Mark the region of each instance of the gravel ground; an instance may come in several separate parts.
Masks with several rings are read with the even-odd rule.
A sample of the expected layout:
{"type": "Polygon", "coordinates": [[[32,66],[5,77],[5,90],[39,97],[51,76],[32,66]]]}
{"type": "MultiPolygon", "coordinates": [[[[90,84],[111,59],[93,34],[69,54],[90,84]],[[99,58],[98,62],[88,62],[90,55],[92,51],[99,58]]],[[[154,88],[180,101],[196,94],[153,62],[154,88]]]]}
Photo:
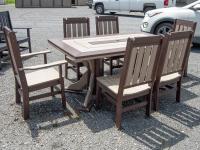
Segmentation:
{"type": "MultiPolygon", "coordinates": [[[[153,113],[151,118],[146,118],[144,114],[144,110],[130,112],[123,115],[122,130],[118,131],[115,127],[113,122],[114,116],[114,109],[108,105],[104,106],[101,110],[97,111],[93,110],[89,113],[74,114],[70,115],[62,110],[59,96],[53,99],[51,97],[39,100],[31,103],[31,108],[30,119],[25,122],[21,116],[21,106],[15,104],[14,97],[14,83],[12,70],[10,64],[4,64],[0,77],[0,149],[53,149],[134,149],[160,149],[183,150],[195,150],[200,149],[200,76],[199,56],[200,48],[193,48],[190,56],[189,65],[189,75],[183,82],[181,97],[181,103],[175,103],[175,90],[173,89],[161,93],[160,97],[161,101],[160,105],[161,109],[159,113],[157,112],[153,113]]],[[[43,50],[47,47],[53,51],[48,57],[50,62],[64,58],[64,56],[47,44],[47,38],[57,38],[62,37],[62,17],[86,16],[91,18],[91,33],[95,35],[94,11],[86,7],[82,7],[63,9],[16,9],[11,5],[7,6],[0,6],[0,10],[10,10],[13,25],[17,27],[27,26],[33,28],[31,32],[32,38],[33,51],[43,50]]],[[[136,33],[140,32],[139,26],[142,20],[143,15],[139,13],[135,13],[130,16],[126,15],[120,15],[119,20],[121,33],[136,33]]],[[[72,94],[66,93],[70,105],[76,108],[79,104],[78,101],[83,101],[85,94],[72,94]]],[[[38,57],[25,62],[25,65],[32,65],[42,63],[42,58],[38,57]]],[[[73,77],[74,75],[71,71],[70,76],[73,77]]]]}

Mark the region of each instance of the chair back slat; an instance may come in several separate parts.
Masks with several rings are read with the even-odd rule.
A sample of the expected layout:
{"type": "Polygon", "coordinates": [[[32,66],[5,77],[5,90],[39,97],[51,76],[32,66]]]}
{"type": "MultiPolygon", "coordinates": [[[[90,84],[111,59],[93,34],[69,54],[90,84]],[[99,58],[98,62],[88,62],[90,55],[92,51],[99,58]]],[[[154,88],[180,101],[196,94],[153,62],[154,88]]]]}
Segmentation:
{"type": "Polygon", "coordinates": [[[159,49],[161,51],[159,47],[161,45],[154,45],[150,48],[149,52],[150,50],[150,54],[148,63],[148,67],[146,71],[146,76],[145,81],[148,81],[146,82],[151,81],[152,81],[153,77],[152,77],[154,69],[155,62],[156,63],[158,63],[157,56],[156,58],[157,52],[159,49]]]}
{"type": "Polygon", "coordinates": [[[126,51],[124,64],[122,74],[120,79],[120,83],[121,83],[121,81],[125,83],[121,85],[125,88],[127,88],[142,84],[154,82],[156,74],[158,62],[155,61],[160,59],[159,58],[161,53],[161,43],[162,41],[160,36],[151,36],[149,37],[138,37],[134,39],[128,39],[126,51]],[[148,40],[151,39],[150,41],[148,40]]]}
{"type": "Polygon", "coordinates": [[[185,65],[185,62],[187,58],[188,56],[189,58],[190,44],[192,40],[193,32],[191,31],[185,31],[183,32],[173,32],[169,34],[171,35],[166,35],[166,36],[168,39],[168,43],[166,55],[164,62],[164,66],[162,71],[162,75],[165,75],[170,74],[176,72],[181,72],[184,70],[183,66],[185,65]]]}
{"type": "Polygon", "coordinates": [[[117,34],[119,33],[119,28],[118,17],[114,16],[99,16],[97,17],[96,18],[96,34],[99,35],[117,34]]]}
{"type": "Polygon", "coordinates": [[[72,38],[81,37],[88,36],[90,35],[90,31],[89,18],[69,18],[65,19],[64,17],[63,22],[64,38],[72,38]]]}

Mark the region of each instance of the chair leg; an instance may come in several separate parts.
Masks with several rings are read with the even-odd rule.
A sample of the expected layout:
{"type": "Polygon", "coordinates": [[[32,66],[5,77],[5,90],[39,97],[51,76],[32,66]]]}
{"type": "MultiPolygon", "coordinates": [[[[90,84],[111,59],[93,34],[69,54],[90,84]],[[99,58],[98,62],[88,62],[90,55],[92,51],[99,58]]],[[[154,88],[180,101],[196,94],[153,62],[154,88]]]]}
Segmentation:
{"type": "Polygon", "coordinates": [[[110,63],[109,61],[110,66],[110,70],[108,71],[110,71],[110,75],[114,74],[113,73],[113,62],[112,58],[109,59],[110,63]]]}
{"type": "Polygon", "coordinates": [[[16,79],[15,80],[15,95],[16,103],[19,104],[21,103],[21,97],[18,90],[19,90],[20,87],[16,79]]]}
{"type": "Polygon", "coordinates": [[[52,85],[50,88],[52,97],[55,97],[54,92],[54,87],[52,85]]]}
{"type": "Polygon", "coordinates": [[[147,103],[146,110],[146,114],[149,118],[151,114],[151,110],[152,98],[152,92],[146,96],[148,104],[147,103]]]}
{"type": "Polygon", "coordinates": [[[181,80],[177,82],[176,96],[176,102],[180,102],[181,90],[181,80]]]}
{"type": "Polygon", "coordinates": [[[116,126],[118,129],[121,129],[121,125],[122,115],[122,105],[121,101],[119,102],[117,102],[116,109],[116,115],[115,118],[116,116],[115,120],[116,126]]]}
{"type": "Polygon", "coordinates": [[[62,78],[61,83],[61,91],[62,105],[65,110],[66,108],[66,100],[64,86],[64,78],[62,78]]]}
{"type": "Polygon", "coordinates": [[[66,63],[65,66],[65,78],[68,79],[68,63],[66,63]]]}
{"type": "Polygon", "coordinates": [[[23,91],[23,114],[24,120],[30,119],[29,118],[29,96],[28,91],[23,91]]]}
{"type": "Polygon", "coordinates": [[[155,89],[153,95],[154,99],[154,103],[153,108],[155,111],[159,111],[159,87],[157,86],[155,86],[155,89]]]}
{"type": "Polygon", "coordinates": [[[81,77],[80,69],[80,65],[78,63],[76,67],[77,67],[77,72],[76,70],[77,75],[77,79],[78,81],[81,77]]]}
{"type": "Polygon", "coordinates": [[[96,91],[96,99],[95,106],[96,104],[96,109],[99,109],[100,108],[101,98],[101,94],[102,90],[97,84],[96,91]]]}
{"type": "Polygon", "coordinates": [[[28,41],[29,53],[32,53],[31,40],[30,33],[30,29],[28,29],[27,32],[27,37],[30,39],[28,41]]]}
{"type": "MultiPolygon", "coordinates": [[[[187,71],[188,71],[188,63],[187,63],[184,71],[184,77],[187,77],[188,75],[187,71]]],[[[187,61],[188,62],[188,61],[187,61]]]]}

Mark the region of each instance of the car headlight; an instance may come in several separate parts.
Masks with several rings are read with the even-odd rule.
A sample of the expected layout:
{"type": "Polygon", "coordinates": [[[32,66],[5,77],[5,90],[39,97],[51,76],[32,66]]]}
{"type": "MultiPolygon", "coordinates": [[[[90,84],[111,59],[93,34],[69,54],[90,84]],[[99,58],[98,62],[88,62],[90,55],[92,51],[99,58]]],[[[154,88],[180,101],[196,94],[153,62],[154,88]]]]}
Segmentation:
{"type": "Polygon", "coordinates": [[[162,12],[150,13],[150,12],[146,14],[150,17],[151,17],[155,16],[162,13],[162,12]]]}
{"type": "Polygon", "coordinates": [[[147,28],[148,26],[148,22],[144,22],[143,24],[143,28],[147,28]]]}

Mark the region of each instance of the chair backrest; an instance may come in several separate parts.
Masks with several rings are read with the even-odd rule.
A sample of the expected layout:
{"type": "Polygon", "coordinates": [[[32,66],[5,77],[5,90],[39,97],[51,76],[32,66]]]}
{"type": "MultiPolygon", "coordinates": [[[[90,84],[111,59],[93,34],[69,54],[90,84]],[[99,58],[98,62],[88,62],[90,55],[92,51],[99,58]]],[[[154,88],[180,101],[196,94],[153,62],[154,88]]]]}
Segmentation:
{"type": "Polygon", "coordinates": [[[186,65],[187,61],[186,61],[189,56],[190,50],[190,45],[192,40],[193,34],[193,32],[191,31],[184,31],[182,32],[171,32],[171,33],[166,35],[167,41],[168,39],[168,43],[166,46],[166,50],[164,56],[165,54],[165,59],[160,63],[159,67],[160,74],[159,72],[158,76],[171,74],[172,73],[178,72],[182,74],[186,65]]]}
{"type": "Polygon", "coordinates": [[[3,30],[3,27],[6,26],[12,30],[13,29],[12,26],[10,16],[9,11],[2,11],[4,12],[0,12],[0,30],[3,30]]]}
{"type": "Polygon", "coordinates": [[[161,49],[162,44],[162,40],[163,41],[161,36],[150,36],[146,37],[137,37],[134,39],[128,39],[127,44],[125,56],[124,60],[124,64],[122,69],[122,73],[120,79],[120,87],[127,88],[133,87],[139,85],[147,83],[153,86],[153,84],[156,78],[157,66],[158,68],[159,63],[158,61],[160,57],[162,48],[161,49]]]}
{"type": "MultiPolygon", "coordinates": [[[[13,29],[12,26],[10,16],[9,11],[4,11],[0,12],[0,31],[3,31],[3,27],[7,26],[9,28],[12,30],[13,29]]],[[[0,42],[1,40],[4,41],[5,39],[4,34],[0,34],[0,42]]]]}
{"type": "Polygon", "coordinates": [[[96,17],[96,34],[99,35],[115,34],[118,34],[119,32],[119,28],[118,17],[116,16],[100,16],[96,17]]]}
{"type": "Polygon", "coordinates": [[[64,38],[71,38],[80,37],[89,36],[90,34],[90,27],[89,18],[85,18],[83,17],[81,18],[63,18],[63,24],[64,38]]]}
{"type": "Polygon", "coordinates": [[[196,28],[196,24],[198,23],[192,21],[184,20],[176,19],[174,24],[173,31],[176,32],[187,31],[191,31],[195,32],[196,28]]]}
{"type": "Polygon", "coordinates": [[[8,28],[9,27],[4,27],[4,31],[5,37],[7,44],[11,61],[14,74],[14,75],[19,77],[19,81],[17,81],[24,85],[24,84],[28,84],[26,82],[25,74],[24,71],[21,71],[18,69],[23,68],[22,60],[20,54],[20,48],[18,43],[16,37],[15,33],[8,28]]]}

